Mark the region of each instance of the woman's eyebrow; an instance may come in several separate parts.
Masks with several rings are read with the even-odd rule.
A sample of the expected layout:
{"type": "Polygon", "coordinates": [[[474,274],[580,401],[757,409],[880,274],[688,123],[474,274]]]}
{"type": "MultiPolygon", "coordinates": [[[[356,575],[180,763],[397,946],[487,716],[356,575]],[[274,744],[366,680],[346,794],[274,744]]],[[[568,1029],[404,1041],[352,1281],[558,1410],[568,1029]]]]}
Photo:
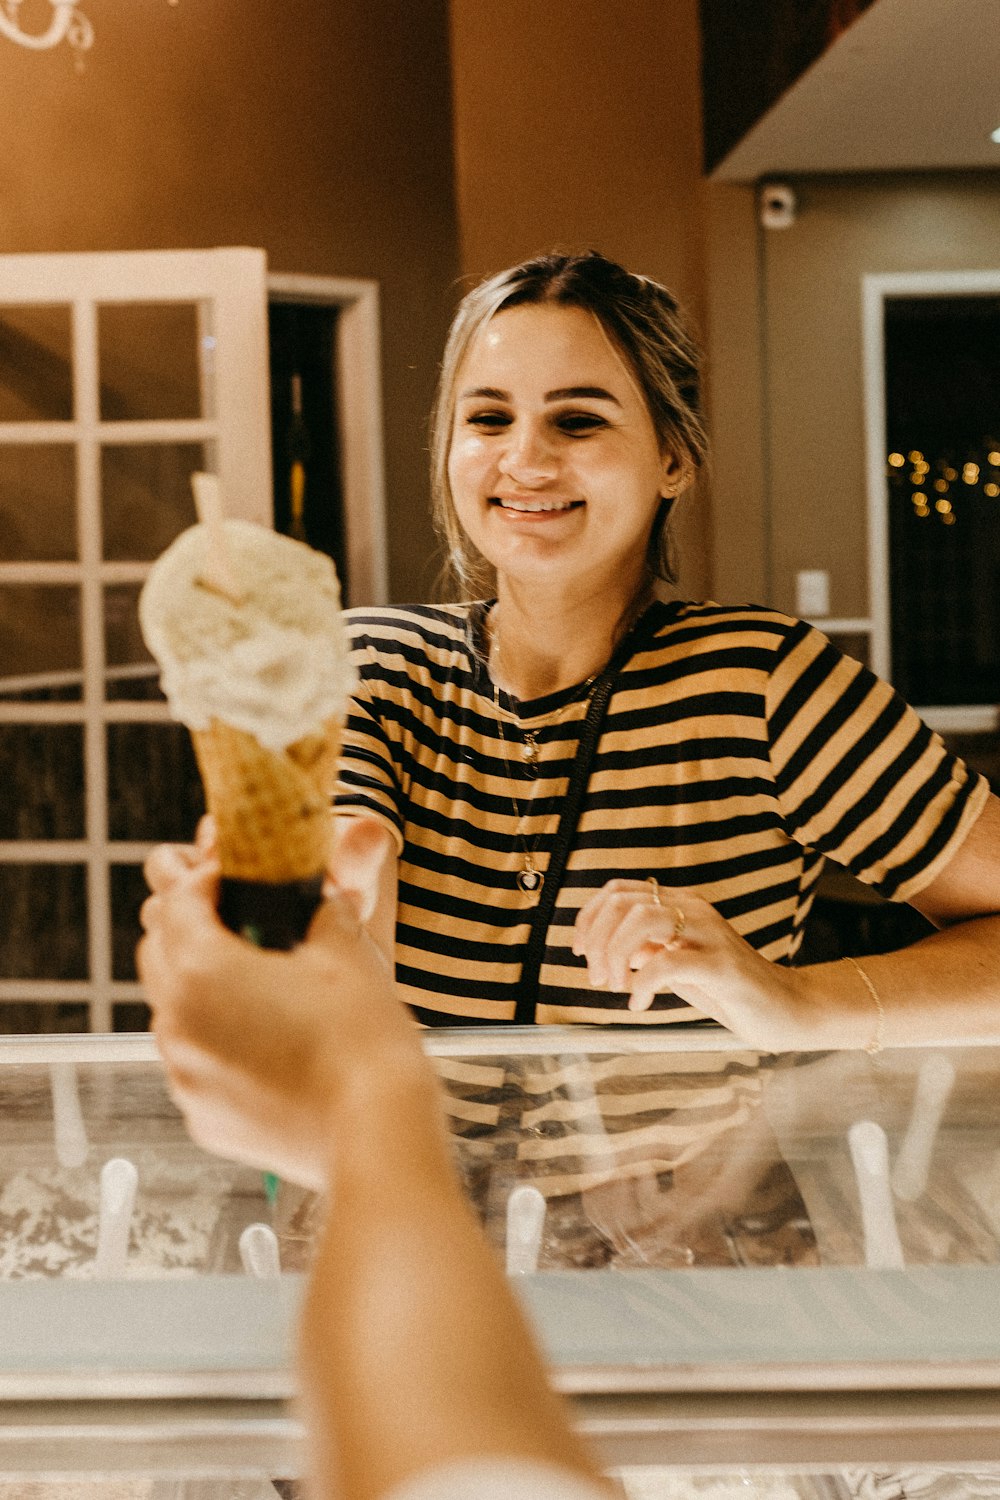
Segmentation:
{"type": "MultiPolygon", "coordinates": [[[[551,402],[570,399],[594,399],[607,401],[617,406],[621,405],[620,401],[611,393],[602,387],[581,385],[554,389],[545,393],[545,402],[551,402]]],[[[489,387],[477,387],[461,391],[458,400],[484,399],[510,403],[511,399],[510,393],[501,389],[489,387]]]]}
{"type": "Polygon", "coordinates": [[[547,391],[545,397],[545,401],[554,401],[580,398],[605,400],[618,406],[622,405],[615,396],[605,389],[597,386],[574,386],[547,391]]]}

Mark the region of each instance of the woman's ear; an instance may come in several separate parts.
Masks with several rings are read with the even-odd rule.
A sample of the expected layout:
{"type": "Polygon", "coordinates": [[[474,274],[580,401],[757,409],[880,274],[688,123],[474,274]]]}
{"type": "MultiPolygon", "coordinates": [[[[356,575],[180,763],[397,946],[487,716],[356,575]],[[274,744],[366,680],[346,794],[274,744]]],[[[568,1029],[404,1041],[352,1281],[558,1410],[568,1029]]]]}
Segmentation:
{"type": "Polygon", "coordinates": [[[667,452],[662,458],[660,495],[665,499],[673,500],[689,487],[694,477],[693,467],[689,460],[680,458],[667,452]]]}

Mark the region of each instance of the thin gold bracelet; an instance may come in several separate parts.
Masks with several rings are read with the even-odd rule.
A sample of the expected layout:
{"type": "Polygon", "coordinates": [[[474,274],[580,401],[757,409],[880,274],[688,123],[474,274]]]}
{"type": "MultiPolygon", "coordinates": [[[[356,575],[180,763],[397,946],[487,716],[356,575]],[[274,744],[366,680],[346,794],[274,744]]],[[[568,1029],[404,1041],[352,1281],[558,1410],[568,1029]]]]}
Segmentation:
{"type": "Polygon", "coordinates": [[[865,1050],[868,1055],[875,1056],[884,1049],[886,1015],[883,1004],[875,985],[866,971],[862,966],[853,956],[847,955],[847,961],[851,963],[858,972],[868,991],[876,1007],[877,1017],[875,1031],[871,1041],[866,1045],[865,1050]]]}

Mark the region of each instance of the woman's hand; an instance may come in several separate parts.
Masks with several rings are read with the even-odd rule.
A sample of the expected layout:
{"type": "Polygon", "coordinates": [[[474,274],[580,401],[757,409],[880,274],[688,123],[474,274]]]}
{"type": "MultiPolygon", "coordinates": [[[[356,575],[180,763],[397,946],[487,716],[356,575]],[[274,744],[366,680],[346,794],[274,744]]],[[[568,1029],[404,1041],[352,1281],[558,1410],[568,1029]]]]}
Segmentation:
{"type": "Polygon", "coordinates": [[[629,1010],[647,1010],[660,993],[673,993],[735,1032],[744,1042],[766,1048],[792,1048],[809,1044],[803,1001],[795,971],[762,958],[703,897],[684,888],[664,888],[649,880],[612,879],[585,904],[575,923],[573,953],[586,958],[590,983],[595,987],[629,994],[629,1010]]]}
{"type": "Polygon", "coordinates": [[[142,909],[143,936],[137,954],[140,975],[153,1010],[153,1025],[176,1101],[183,1110],[194,1138],[207,1149],[270,1170],[310,1187],[321,1188],[328,1175],[330,1124],[346,1079],[353,1085],[371,1075],[411,1077],[425,1066],[413,1024],[396,997],[386,960],[361,925],[354,898],[336,893],[322,904],[303,943],[288,954],[259,950],[227,930],[216,916],[218,868],[213,856],[166,845],[150,858],[149,875],[153,893],[142,909]]]}

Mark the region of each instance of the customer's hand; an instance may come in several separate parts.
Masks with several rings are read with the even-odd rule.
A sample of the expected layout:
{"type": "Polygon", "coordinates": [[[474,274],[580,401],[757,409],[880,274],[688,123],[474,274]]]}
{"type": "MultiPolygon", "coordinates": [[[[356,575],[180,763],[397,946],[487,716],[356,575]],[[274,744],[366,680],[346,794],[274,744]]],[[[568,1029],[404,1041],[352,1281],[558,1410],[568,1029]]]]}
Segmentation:
{"type": "MultiPolygon", "coordinates": [[[[381,873],[391,854],[392,840],[384,825],[373,818],[362,816],[334,817],[333,852],[327,885],[327,894],[335,890],[352,897],[361,920],[367,922],[374,913],[378,898],[381,873]]],[[[189,871],[214,858],[216,837],[215,821],[210,815],[204,815],[199,822],[194,843],[188,844],[162,844],[152,850],[146,861],[144,871],[147,884],[154,893],[163,893],[189,871]]]]}
{"type": "Polygon", "coordinates": [[[310,1187],[321,1188],[328,1175],[329,1138],[341,1088],[375,1076],[411,1078],[426,1067],[412,1021],[397,998],[386,961],[360,923],[354,897],[332,894],[318,910],[305,941],[289,953],[262,951],[226,930],[216,915],[218,868],[211,856],[162,849],[150,863],[154,892],[142,909],[143,936],[137,954],[140,975],[153,1010],[153,1024],[176,1099],[196,1140],[208,1149],[275,1172],[310,1187]]]}

